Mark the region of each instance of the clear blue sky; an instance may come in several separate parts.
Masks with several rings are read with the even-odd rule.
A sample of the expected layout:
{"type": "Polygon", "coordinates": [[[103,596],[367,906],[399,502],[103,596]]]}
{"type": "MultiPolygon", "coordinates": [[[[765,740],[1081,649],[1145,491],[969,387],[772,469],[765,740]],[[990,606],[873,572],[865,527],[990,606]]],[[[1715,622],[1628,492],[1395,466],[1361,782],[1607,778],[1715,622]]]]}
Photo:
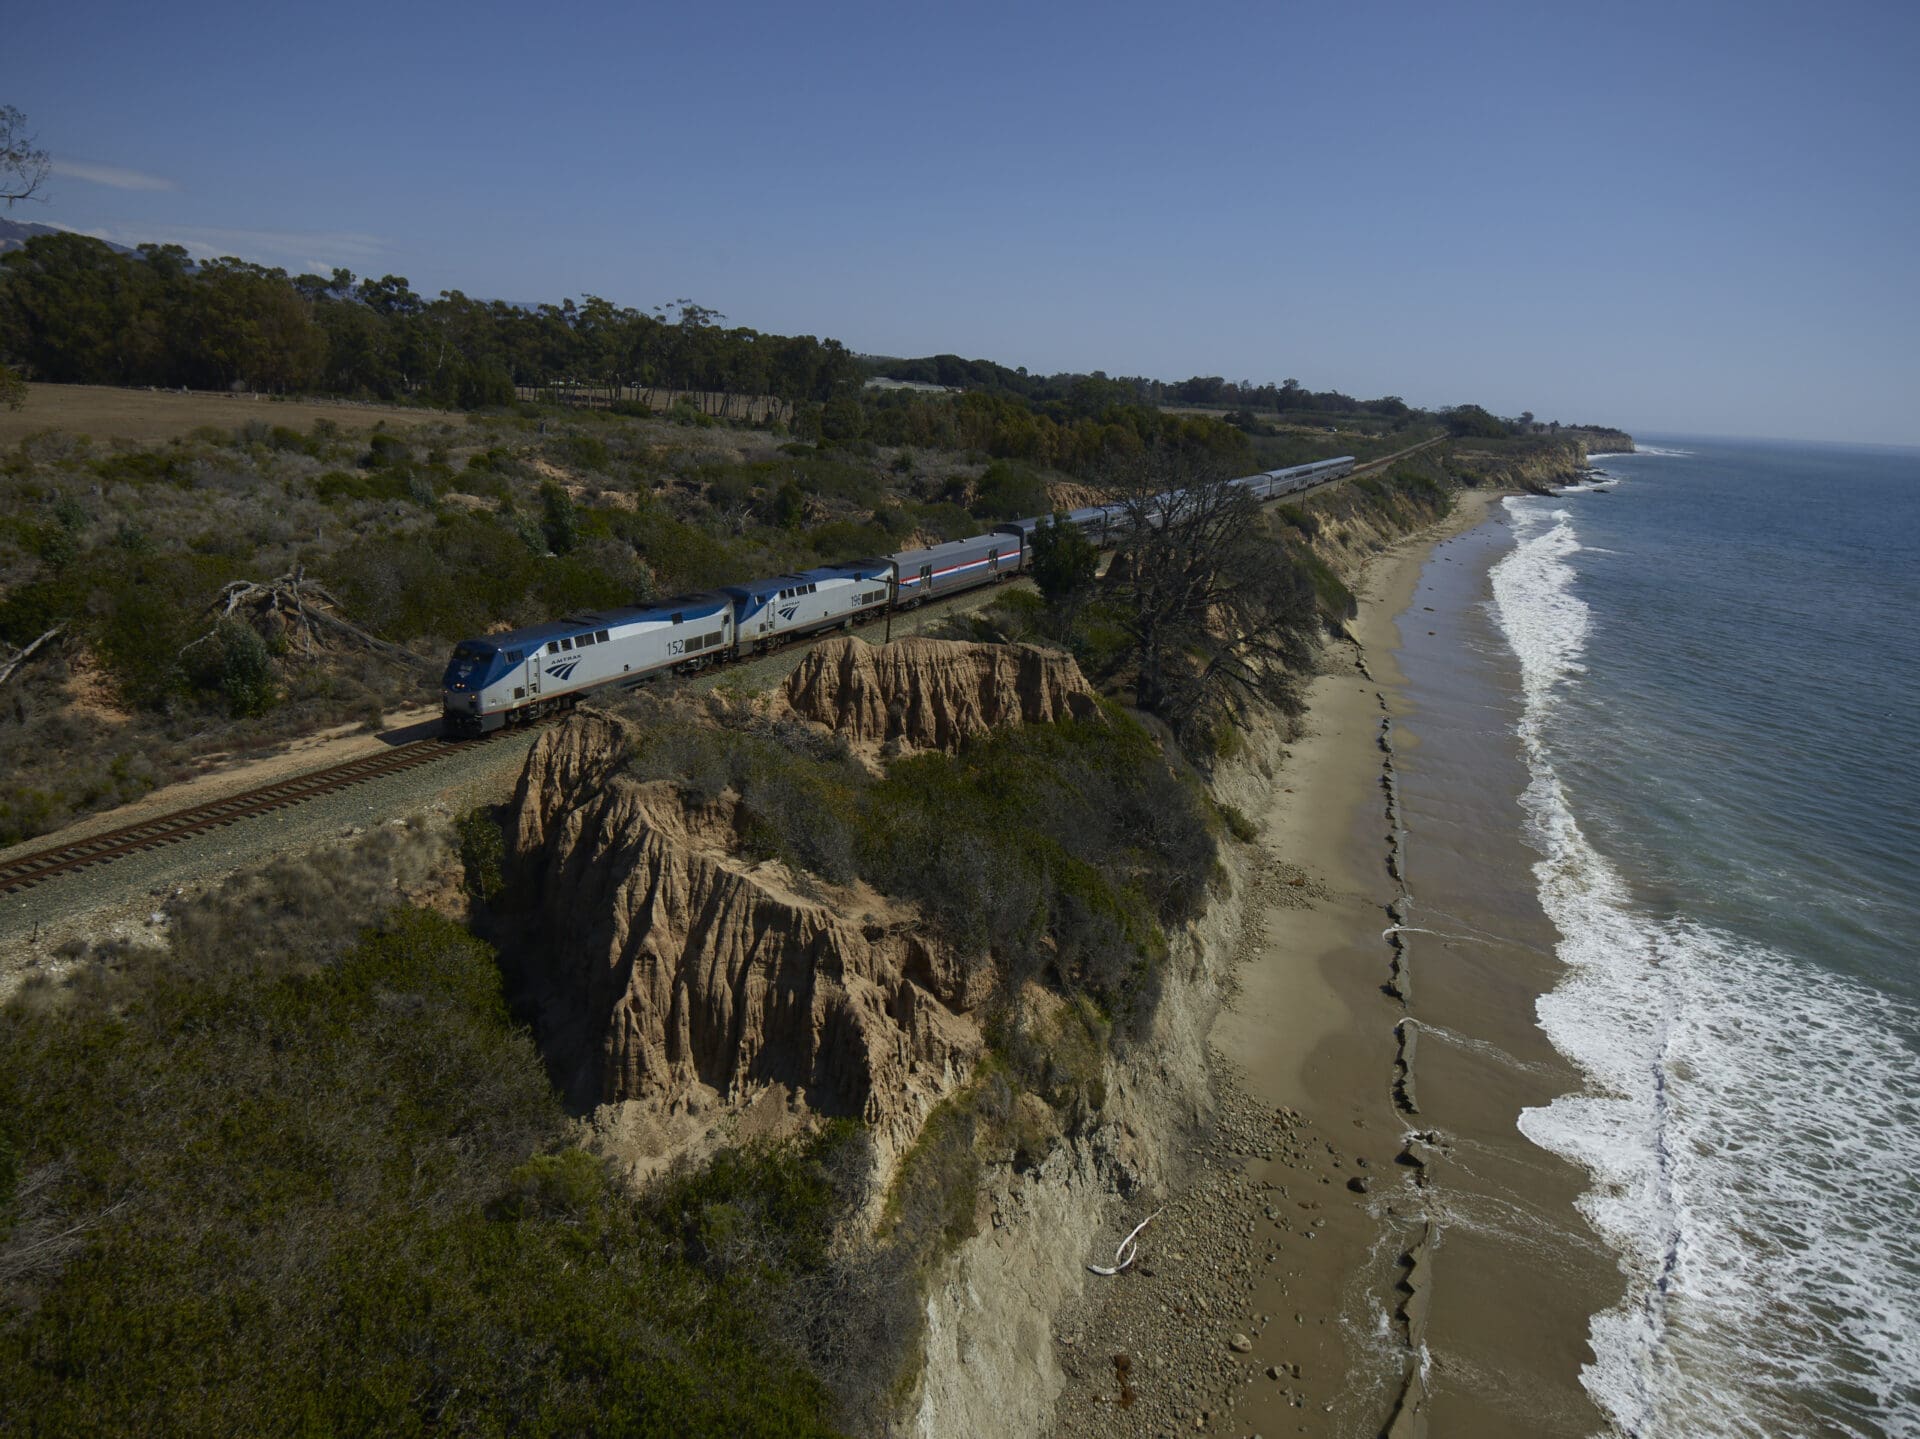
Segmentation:
{"type": "Polygon", "coordinates": [[[16,205],[10,217],[285,265],[407,275],[417,289],[531,301],[594,293],[643,308],[686,295],[760,329],[833,335],[865,353],[957,352],[1035,369],[1267,380],[1662,430],[1920,443],[1920,8],[1912,4],[1301,4],[803,5],[19,5],[0,39],[0,101],[24,109],[59,167],[45,204],[16,205]]]}

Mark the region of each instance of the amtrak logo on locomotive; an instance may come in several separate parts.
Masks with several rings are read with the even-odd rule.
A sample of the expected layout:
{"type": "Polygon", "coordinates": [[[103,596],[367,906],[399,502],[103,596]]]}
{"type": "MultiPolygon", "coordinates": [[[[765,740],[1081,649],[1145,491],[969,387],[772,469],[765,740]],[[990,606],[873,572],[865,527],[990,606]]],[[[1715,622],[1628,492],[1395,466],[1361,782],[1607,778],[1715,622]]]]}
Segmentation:
{"type": "Polygon", "coordinates": [[[579,658],[575,657],[554,662],[548,666],[548,674],[553,678],[562,682],[569,680],[572,673],[579,663],[579,658]]]}

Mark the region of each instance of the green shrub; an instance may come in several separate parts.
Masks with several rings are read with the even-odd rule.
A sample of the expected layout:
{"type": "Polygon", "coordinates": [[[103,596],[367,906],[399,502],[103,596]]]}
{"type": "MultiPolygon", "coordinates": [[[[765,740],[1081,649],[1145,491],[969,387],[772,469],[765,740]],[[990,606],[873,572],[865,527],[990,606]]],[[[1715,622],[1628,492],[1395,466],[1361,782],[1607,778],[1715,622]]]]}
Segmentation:
{"type": "Polygon", "coordinates": [[[272,661],[265,640],[249,626],[228,617],[221,620],[208,638],[189,649],[188,678],[201,689],[216,692],[224,698],[230,714],[236,718],[261,714],[273,706],[277,698],[272,661]]]}
{"type": "Polygon", "coordinates": [[[1303,543],[1290,546],[1290,554],[1298,568],[1305,573],[1312,587],[1317,606],[1327,622],[1336,624],[1357,615],[1357,601],[1352,592],[1318,553],[1303,543]]]}
{"type": "Polygon", "coordinates": [[[1258,826],[1236,806],[1224,801],[1217,801],[1217,808],[1228,830],[1235,839],[1243,843],[1250,843],[1258,837],[1258,826]]]}
{"type": "Polygon", "coordinates": [[[415,498],[409,484],[412,478],[411,469],[382,469],[361,473],[335,470],[322,474],[313,481],[315,497],[325,502],[411,500],[415,498]]]}
{"type": "Polygon", "coordinates": [[[182,488],[190,488],[193,480],[192,460],[188,453],[178,448],[134,450],[113,455],[93,463],[94,472],[106,483],[125,483],[138,486],[159,483],[169,484],[182,488]]]}
{"type": "Polygon", "coordinates": [[[504,888],[503,868],[506,854],[505,840],[500,825],[490,808],[482,806],[466,812],[456,823],[466,891],[472,900],[490,903],[499,896],[504,888]]]}
{"type": "Polygon", "coordinates": [[[567,437],[561,447],[561,453],[567,463],[577,468],[604,472],[610,469],[612,462],[610,453],[604,439],[596,435],[576,434],[567,437]]]}
{"type": "Polygon", "coordinates": [[[1022,518],[1048,512],[1050,508],[1045,482],[1026,466],[1014,461],[996,461],[988,466],[976,485],[972,513],[990,519],[1022,518]]]}
{"type": "Polygon", "coordinates": [[[690,723],[657,711],[653,701],[638,696],[627,702],[642,720],[627,768],[641,779],[673,779],[699,800],[732,790],[747,813],[746,841],[754,851],[843,884],[858,875],[885,893],[911,899],[963,957],[998,956],[1015,986],[1045,965],[1059,987],[1089,992],[1107,1013],[1136,1016],[1143,978],[1164,953],[1164,928],[1196,913],[1215,863],[1215,845],[1198,788],[1173,774],[1145,729],[1116,709],[1095,720],[1011,727],[976,738],[955,757],[934,752],[899,760],[877,781],[849,759],[842,747],[806,728],[743,720],[726,729],[690,723]]]}
{"type": "Polygon", "coordinates": [[[939,541],[968,537],[979,532],[980,524],[971,513],[959,504],[942,502],[930,504],[912,504],[906,507],[906,512],[916,528],[926,532],[939,541]]]}
{"type": "Polygon", "coordinates": [[[370,437],[368,454],[362,460],[363,467],[377,469],[392,468],[410,463],[412,456],[411,448],[406,441],[395,435],[383,432],[376,432],[370,437]]]}
{"type": "MultiPolygon", "coordinates": [[[[511,1023],[492,953],[445,918],[403,910],[346,952],[310,952],[302,965],[247,944],[242,915],[184,927],[186,949],[122,970],[83,970],[81,985],[12,1002],[0,1027],[0,1133],[12,1202],[0,1213],[0,1378],[11,1433],[606,1433],[653,1435],[829,1434],[830,1397],[771,1330],[753,1288],[681,1256],[676,1232],[619,1191],[601,1162],[566,1147],[563,1119],[527,1037],[511,1023]],[[243,950],[207,955],[198,945],[214,940],[243,950]]],[[[815,1182],[804,1169],[760,1202],[784,1272],[797,1275],[822,1252],[815,1182]]],[[[347,897],[321,883],[312,899],[331,917],[347,897]]]]}
{"type": "Polygon", "coordinates": [[[843,561],[884,553],[893,547],[893,539],[883,527],[848,521],[836,521],[813,528],[808,534],[806,540],[822,559],[831,562],[843,561]]]}
{"type": "Polygon", "coordinates": [[[929,1113],[913,1146],[902,1159],[886,1197],[882,1218],[905,1247],[932,1262],[978,1232],[976,1215],[983,1164],[975,1145],[978,1122],[972,1106],[973,1093],[964,1090],[943,1100],[929,1113]]]}
{"type": "Polygon", "coordinates": [[[578,521],[574,502],[564,489],[549,479],[541,484],[539,491],[542,509],[541,527],[548,550],[557,555],[565,555],[573,551],[578,535],[578,521]]]}
{"type": "Polygon", "coordinates": [[[1287,526],[1298,531],[1310,539],[1316,537],[1320,531],[1320,522],[1317,516],[1295,504],[1282,504],[1277,507],[1276,514],[1287,526]]]}

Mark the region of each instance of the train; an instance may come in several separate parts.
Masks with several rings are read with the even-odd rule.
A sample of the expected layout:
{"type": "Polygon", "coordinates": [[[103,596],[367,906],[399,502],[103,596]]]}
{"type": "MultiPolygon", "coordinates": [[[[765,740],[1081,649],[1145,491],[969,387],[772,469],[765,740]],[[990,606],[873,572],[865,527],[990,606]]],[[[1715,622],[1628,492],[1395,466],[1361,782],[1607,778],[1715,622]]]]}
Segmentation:
{"type": "MultiPolygon", "coordinates": [[[[776,649],[799,638],[853,626],[957,592],[1014,578],[1031,564],[1033,532],[1048,516],[1009,521],[984,534],[868,559],[849,561],[635,606],[585,613],[459,642],[443,675],[443,732],[450,738],[477,737],[513,724],[529,722],[601,689],[636,686],[665,673],[690,673],[776,649]]],[[[1265,502],[1350,474],[1356,461],[1346,456],[1229,480],[1265,502]]],[[[1120,537],[1131,513],[1125,504],[1075,508],[1066,517],[1097,545],[1109,546],[1120,537]]],[[[1157,524],[1178,494],[1168,493],[1147,512],[1146,523],[1157,524]]]]}

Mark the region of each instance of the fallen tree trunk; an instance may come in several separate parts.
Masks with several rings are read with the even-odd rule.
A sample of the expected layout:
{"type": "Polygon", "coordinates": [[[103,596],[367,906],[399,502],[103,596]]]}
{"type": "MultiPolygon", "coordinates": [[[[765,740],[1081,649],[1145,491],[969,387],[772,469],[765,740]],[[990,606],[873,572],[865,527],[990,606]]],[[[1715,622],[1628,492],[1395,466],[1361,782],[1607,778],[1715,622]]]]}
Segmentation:
{"type": "Polygon", "coordinates": [[[231,618],[244,607],[276,623],[309,658],[318,652],[317,632],[323,628],[394,661],[431,674],[437,672],[437,666],[401,647],[383,640],[342,618],[336,611],[344,606],[320,584],[305,577],[303,567],[298,566],[271,582],[236,580],[225,585],[214,605],[221,619],[231,618]]]}
{"type": "Polygon", "coordinates": [[[5,684],[30,659],[64,631],[65,624],[52,627],[0,664],[0,684],[5,684]]]}

